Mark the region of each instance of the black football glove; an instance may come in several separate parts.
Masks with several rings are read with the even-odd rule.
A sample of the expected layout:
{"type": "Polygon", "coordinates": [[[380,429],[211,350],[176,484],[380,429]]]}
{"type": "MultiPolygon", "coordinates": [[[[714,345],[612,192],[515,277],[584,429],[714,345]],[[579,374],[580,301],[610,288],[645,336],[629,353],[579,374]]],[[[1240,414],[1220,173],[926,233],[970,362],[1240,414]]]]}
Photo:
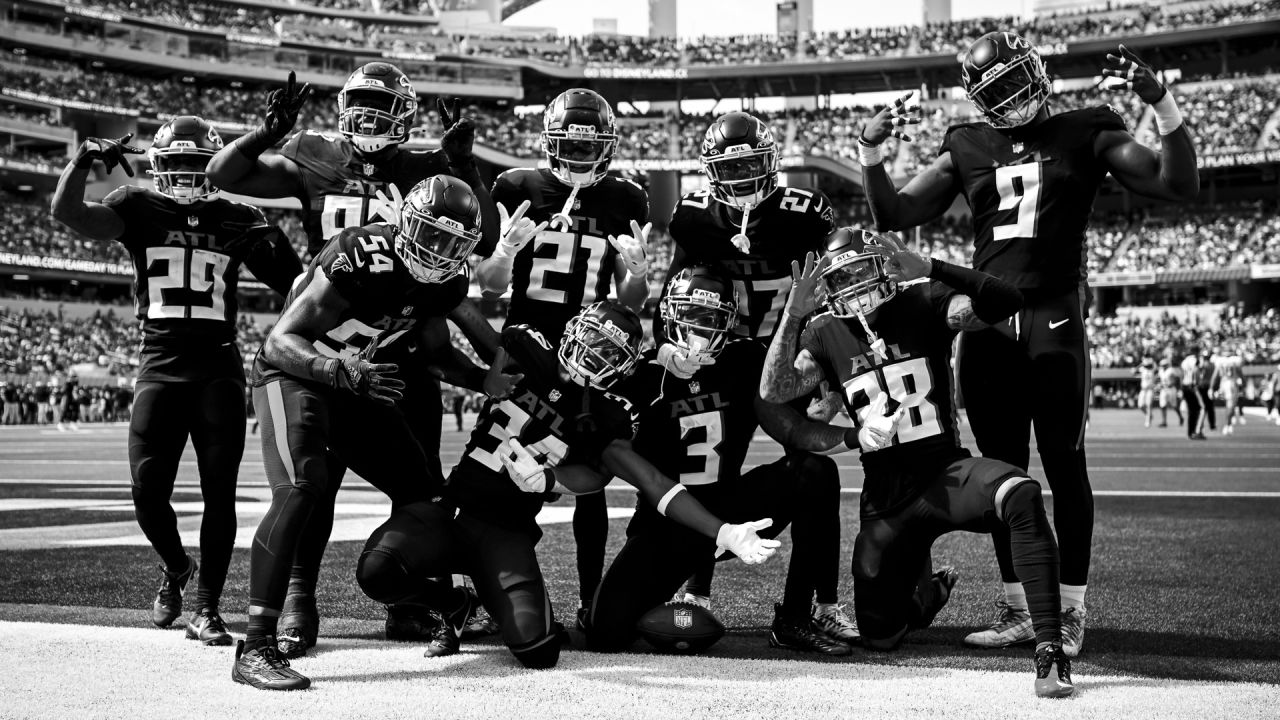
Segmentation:
{"type": "Polygon", "coordinates": [[[448,158],[450,166],[457,168],[466,167],[474,162],[473,148],[475,136],[475,123],[469,118],[460,117],[460,101],[457,97],[452,100],[451,107],[447,107],[442,98],[437,98],[437,108],[444,131],[441,140],[441,147],[448,158]]]}
{"type": "Polygon", "coordinates": [[[116,139],[108,139],[89,137],[82,142],[74,159],[76,167],[86,169],[90,167],[95,160],[102,161],[109,175],[118,164],[130,178],[135,175],[131,164],[126,158],[126,154],[145,154],[144,150],[128,144],[134,135],[130,133],[116,139]]]}
{"type": "Polygon", "coordinates": [[[405,386],[405,382],[393,376],[398,370],[397,364],[374,364],[355,357],[340,360],[333,376],[333,387],[347,390],[355,394],[366,397],[381,404],[392,406],[403,397],[402,391],[405,386]]]}
{"type": "Polygon", "coordinates": [[[285,88],[277,88],[269,94],[264,117],[264,126],[269,136],[276,142],[284,138],[293,130],[300,110],[312,93],[312,89],[309,83],[303,85],[300,90],[296,88],[295,71],[290,71],[285,88]]]}

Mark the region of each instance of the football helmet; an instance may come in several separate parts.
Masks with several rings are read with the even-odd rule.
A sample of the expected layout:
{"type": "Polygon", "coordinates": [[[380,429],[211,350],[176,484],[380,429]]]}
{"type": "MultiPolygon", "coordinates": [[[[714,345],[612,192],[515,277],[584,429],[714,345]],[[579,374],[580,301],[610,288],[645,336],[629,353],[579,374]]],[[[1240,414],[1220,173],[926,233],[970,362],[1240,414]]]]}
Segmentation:
{"type": "Polygon", "coordinates": [[[779,161],[778,149],[771,130],[764,122],[746,112],[731,112],[716,119],[706,130],[700,156],[702,169],[709,179],[712,196],[718,201],[736,208],[756,207],[777,189],[779,161]]]}
{"type": "Polygon", "coordinates": [[[552,173],[561,181],[570,185],[591,186],[605,177],[618,140],[615,116],[609,103],[599,94],[589,89],[574,88],[559,94],[547,107],[544,114],[544,129],[541,135],[542,147],[548,159],[552,173]]]}
{"type": "Polygon", "coordinates": [[[567,323],[558,353],[559,361],[575,383],[604,390],[632,373],[639,359],[643,330],[639,317],[633,310],[614,300],[604,300],[585,307],[567,323]]]}
{"type": "Polygon", "coordinates": [[[738,297],[733,283],[716,268],[703,264],[681,269],[671,280],[659,308],[668,340],[690,354],[697,353],[714,358],[726,343],[731,332],[737,323],[738,297]]]}
{"type": "Polygon", "coordinates": [[[879,233],[855,227],[844,227],[830,234],[825,241],[825,255],[831,261],[820,277],[819,288],[825,295],[825,305],[833,316],[843,318],[869,314],[894,297],[898,286],[885,272],[885,257],[869,250],[870,246],[879,244],[879,233]]]}
{"type": "Polygon", "coordinates": [[[395,66],[384,62],[370,62],[354,70],[338,94],[339,131],[361,153],[371,154],[408,140],[418,106],[416,94],[408,77],[395,66]]]}
{"type": "Polygon", "coordinates": [[[969,99],[995,128],[1012,128],[1022,126],[1034,119],[1051,94],[1051,83],[1045,64],[1029,41],[1011,32],[991,32],[981,37],[972,44],[964,55],[961,64],[962,82],[969,99]]]}
{"type": "Polygon", "coordinates": [[[207,178],[206,171],[209,160],[225,145],[217,132],[207,121],[195,116],[178,116],[162,125],[155,135],[148,153],[156,191],[182,204],[209,199],[218,191],[207,178]]]}
{"type": "Polygon", "coordinates": [[[426,283],[442,283],[462,270],[468,257],[480,239],[481,220],[479,203],[468,185],[452,176],[437,175],[417,183],[405,198],[395,233],[394,250],[416,280],[426,283]]]}

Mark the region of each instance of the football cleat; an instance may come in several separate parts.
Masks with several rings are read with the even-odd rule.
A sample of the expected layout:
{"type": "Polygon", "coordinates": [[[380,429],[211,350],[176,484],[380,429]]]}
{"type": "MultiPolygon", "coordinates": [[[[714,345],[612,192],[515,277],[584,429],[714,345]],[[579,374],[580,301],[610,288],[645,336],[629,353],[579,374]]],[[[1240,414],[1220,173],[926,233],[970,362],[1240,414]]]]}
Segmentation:
{"type": "Polygon", "coordinates": [[[679,599],[680,601],[695,604],[707,610],[712,610],[712,601],[710,596],[699,595],[686,592],[679,599]]]}
{"type": "Polygon", "coordinates": [[[464,592],[464,598],[462,604],[456,609],[447,613],[435,613],[438,619],[438,624],[435,629],[424,653],[424,657],[443,657],[458,653],[460,646],[460,636],[472,614],[473,608],[480,603],[476,594],[468,588],[462,588],[464,592]]]}
{"type": "Polygon", "coordinates": [[[1063,641],[1062,646],[1063,653],[1069,658],[1077,657],[1082,649],[1084,640],[1084,626],[1087,613],[1083,607],[1068,607],[1061,612],[1061,632],[1063,641]]]}
{"type": "Polygon", "coordinates": [[[206,607],[199,610],[188,622],[186,630],[186,638],[195,640],[199,639],[205,646],[228,646],[232,644],[233,639],[227,630],[225,622],[216,609],[206,607]]]}
{"type": "Polygon", "coordinates": [[[824,634],[829,638],[838,642],[850,644],[857,642],[860,636],[856,623],[844,612],[844,605],[833,605],[832,609],[822,612],[818,612],[816,607],[812,620],[813,627],[824,634]]]}
{"type": "Polygon", "coordinates": [[[182,595],[186,585],[197,571],[198,565],[194,558],[188,555],[188,568],[182,573],[171,573],[162,565],[158,566],[164,575],[153,604],[152,622],[158,627],[164,628],[169,626],[182,614],[182,595]]]}
{"type": "Polygon", "coordinates": [[[467,626],[461,633],[461,639],[473,639],[497,634],[501,632],[501,625],[481,606],[477,605],[467,626]]]}
{"type": "Polygon", "coordinates": [[[275,638],[269,638],[267,643],[246,651],[244,641],[238,641],[235,662],[233,666],[232,678],[235,682],[266,690],[300,690],[310,687],[310,680],[291,668],[289,662],[278,653],[275,638]]]}
{"type": "Polygon", "coordinates": [[[959,576],[958,572],[954,567],[948,566],[933,573],[930,582],[934,589],[933,597],[928,599],[928,603],[917,622],[910,625],[914,629],[920,629],[928,627],[947,603],[959,576]]]}
{"type": "Polygon", "coordinates": [[[1037,697],[1060,698],[1069,696],[1074,692],[1070,663],[1062,647],[1049,643],[1043,643],[1036,649],[1034,662],[1036,673],[1035,690],[1037,697]]]}
{"type": "Polygon", "coordinates": [[[438,622],[438,617],[426,607],[421,605],[401,604],[401,605],[386,605],[387,615],[385,626],[385,638],[390,641],[407,641],[418,642],[429,641],[434,635],[438,622]]]}
{"type": "Polygon", "coordinates": [[[806,652],[813,652],[835,656],[843,656],[851,654],[852,650],[849,645],[831,638],[816,628],[810,617],[801,617],[793,618],[785,616],[781,604],[775,604],[775,617],[771,627],[769,646],[777,648],[783,648],[806,652]]]}
{"type": "Polygon", "coordinates": [[[591,608],[587,606],[583,606],[578,609],[576,615],[576,628],[579,632],[586,633],[589,625],[589,621],[591,612],[591,608]]]}
{"type": "Polygon", "coordinates": [[[964,639],[964,644],[975,647],[988,648],[1002,648],[1015,644],[1032,640],[1035,636],[1032,620],[1028,610],[1010,606],[1008,602],[1001,600],[996,602],[999,613],[998,620],[987,629],[969,634],[964,639]]]}
{"type": "Polygon", "coordinates": [[[279,653],[286,659],[294,659],[304,656],[309,649],[316,646],[318,635],[318,612],[314,596],[309,594],[294,593],[287,595],[279,622],[279,628],[276,636],[279,653]]]}

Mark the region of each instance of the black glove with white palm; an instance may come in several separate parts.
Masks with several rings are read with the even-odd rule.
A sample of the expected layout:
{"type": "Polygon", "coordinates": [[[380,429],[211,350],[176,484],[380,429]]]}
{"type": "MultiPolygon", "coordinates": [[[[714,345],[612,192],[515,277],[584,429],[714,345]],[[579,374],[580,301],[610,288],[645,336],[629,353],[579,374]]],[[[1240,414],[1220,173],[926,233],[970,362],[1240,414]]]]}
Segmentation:
{"type": "Polygon", "coordinates": [[[145,150],[128,144],[133,136],[133,132],[116,139],[110,139],[91,137],[86,138],[81,144],[74,158],[74,163],[77,168],[89,169],[94,161],[102,161],[109,175],[118,164],[130,178],[136,174],[125,155],[134,154],[145,154],[145,150]]]}
{"type": "Polygon", "coordinates": [[[358,356],[332,360],[332,365],[330,369],[330,383],[333,387],[346,390],[384,405],[392,406],[403,397],[404,382],[393,375],[398,371],[398,365],[389,363],[371,363],[358,356]]]}

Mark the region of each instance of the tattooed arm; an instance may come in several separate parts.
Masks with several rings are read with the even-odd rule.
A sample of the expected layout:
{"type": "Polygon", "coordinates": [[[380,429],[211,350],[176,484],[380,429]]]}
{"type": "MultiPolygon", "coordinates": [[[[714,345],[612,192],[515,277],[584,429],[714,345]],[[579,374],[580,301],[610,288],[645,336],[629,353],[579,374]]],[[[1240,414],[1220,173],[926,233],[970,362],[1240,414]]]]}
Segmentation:
{"type": "Polygon", "coordinates": [[[812,251],[806,255],[803,269],[796,261],[792,262],[793,285],[785,306],[781,321],[775,331],[766,356],[758,395],[765,400],[774,403],[786,402],[807,394],[815,388],[823,378],[822,370],[807,349],[796,352],[803,318],[811,314],[816,307],[816,291],[818,281],[827,264],[826,258],[819,259],[812,251]]]}
{"type": "Polygon", "coordinates": [[[761,428],[773,439],[786,447],[823,455],[838,454],[858,447],[856,428],[846,428],[812,420],[787,404],[771,403],[757,396],[755,403],[755,409],[761,428]]]}
{"type": "Polygon", "coordinates": [[[960,292],[948,300],[946,319],[948,327],[957,331],[982,329],[1008,318],[1022,308],[1024,301],[1022,294],[1016,287],[1006,281],[983,272],[950,264],[934,259],[927,276],[960,292]]]}

